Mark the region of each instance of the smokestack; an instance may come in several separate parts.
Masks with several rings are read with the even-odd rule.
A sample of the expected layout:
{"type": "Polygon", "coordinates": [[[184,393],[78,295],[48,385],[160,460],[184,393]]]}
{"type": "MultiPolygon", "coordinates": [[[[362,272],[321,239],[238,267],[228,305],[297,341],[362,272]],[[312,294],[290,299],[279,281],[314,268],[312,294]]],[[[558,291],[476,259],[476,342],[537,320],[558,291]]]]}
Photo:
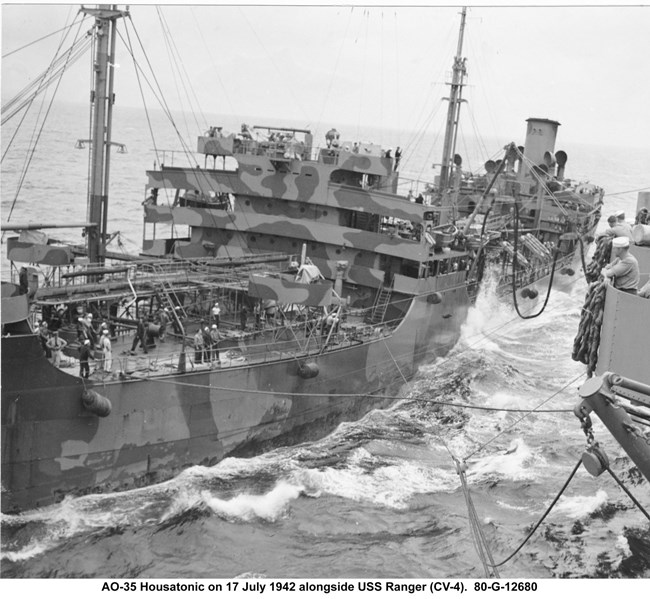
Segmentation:
{"type": "Polygon", "coordinates": [[[568,159],[568,156],[565,151],[559,150],[555,155],[557,166],[557,172],[556,177],[559,181],[563,180],[564,176],[564,172],[566,163],[568,159]]]}
{"type": "Polygon", "coordinates": [[[560,123],[551,119],[529,118],[527,121],[527,130],[524,148],[524,155],[526,164],[522,165],[519,174],[520,182],[526,180],[532,185],[533,181],[529,164],[538,165],[545,163],[544,157],[546,153],[553,157],[558,128],[560,123]]]}

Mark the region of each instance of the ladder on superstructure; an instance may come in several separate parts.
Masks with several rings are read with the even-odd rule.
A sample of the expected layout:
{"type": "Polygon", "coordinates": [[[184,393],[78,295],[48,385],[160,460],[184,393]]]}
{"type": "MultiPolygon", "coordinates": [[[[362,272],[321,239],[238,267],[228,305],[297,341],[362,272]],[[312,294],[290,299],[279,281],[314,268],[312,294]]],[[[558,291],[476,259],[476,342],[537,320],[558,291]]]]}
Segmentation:
{"type": "Polygon", "coordinates": [[[173,301],[172,296],[174,296],[178,302],[178,298],[171,284],[166,280],[164,270],[160,267],[156,265],[152,265],[153,271],[157,278],[151,280],[159,301],[159,305],[164,309],[166,307],[171,314],[171,318],[176,322],[184,339],[185,333],[184,328],[179,313],[185,319],[187,319],[187,314],[181,304],[173,301]]]}
{"type": "Polygon", "coordinates": [[[367,322],[370,324],[378,324],[384,321],[384,319],[392,294],[392,289],[389,288],[382,285],[379,289],[377,295],[375,302],[367,322]]]}

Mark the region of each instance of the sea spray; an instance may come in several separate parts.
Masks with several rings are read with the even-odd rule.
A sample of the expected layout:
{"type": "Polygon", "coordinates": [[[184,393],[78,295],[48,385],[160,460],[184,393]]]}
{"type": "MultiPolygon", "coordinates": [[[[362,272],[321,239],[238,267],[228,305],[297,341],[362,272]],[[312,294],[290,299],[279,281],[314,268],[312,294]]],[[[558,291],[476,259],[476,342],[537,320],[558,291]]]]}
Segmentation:
{"type": "Polygon", "coordinates": [[[232,498],[226,500],[216,497],[206,490],[201,493],[202,501],[214,512],[227,519],[248,521],[254,518],[258,518],[269,521],[274,521],[283,515],[291,501],[297,499],[304,488],[280,480],[271,491],[264,495],[239,494],[232,498]]]}

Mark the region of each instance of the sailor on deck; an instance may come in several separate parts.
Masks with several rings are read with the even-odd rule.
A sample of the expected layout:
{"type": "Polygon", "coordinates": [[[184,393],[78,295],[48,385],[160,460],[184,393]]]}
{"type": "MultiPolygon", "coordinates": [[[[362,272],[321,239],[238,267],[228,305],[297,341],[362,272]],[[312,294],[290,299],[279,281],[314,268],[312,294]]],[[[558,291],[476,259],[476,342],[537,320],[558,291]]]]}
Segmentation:
{"type": "Polygon", "coordinates": [[[79,350],[80,377],[85,378],[89,378],[90,373],[89,362],[90,358],[92,358],[92,351],[90,346],[91,340],[85,339],[82,344],[79,350]]]}
{"type": "Polygon", "coordinates": [[[620,210],[616,212],[617,222],[617,226],[624,231],[624,235],[630,239],[631,243],[634,243],[633,238],[632,232],[632,228],[627,222],[625,217],[625,213],[620,210]]]}
{"type": "Polygon", "coordinates": [[[112,372],[112,346],[108,329],[103,329],[100,341],[100,345],[103,352],[103,370],[106,372],[112,372]]]}
{"type": "Polygon", "coordinates": [[[195,334],[194,337],[195,359],[195,363],[203,363],[204,343],[203,331],[200,327],[195,334]]]}
{"type": "Polygon", "coordinates": [[[604,268],[602,273],[606,279],[614,279],[614,287],[622,291],[636,295],[639,282],[639,269],[638,262],[634,256],[629,253],[630,240],[626,237],[621,237],[616,237],[612,242],[612,251],[614,258],[611,263],[604,268]]]}
{"type": "Polygon", "coordinates": [[[220,336],[218,328],[216,324],[213,324],[211,328],[210,335],[210,362],[220,362],[219,345],[220,340],[220,336]]]}
{"type": "Polygon", "coordinates": [[[216,324],[218,328],[220,325],[220,320],[221,308],[219,304],[219,302],[216,302],[213,307],[211,311],[212,320],[212,324],[216,324]]]}
{"type": "Polygon", "coordinates": [[[598,236],[599,239],[603,237],[627,237],[633,243],[631,227],[625,223],[620,224],[616,215],[617,214],[613,214],[608,217],[607,221],[609,226],[605,231],[598,236]]]}
{"type": "Polygon", "coordinates": [[[62,350],[67,346],[67,342],[59,337],[58,331],[55,331],[52,335],[47,342],[47,346],[51,349],[52,355],[52,363],[55,367],[59,367],[61,362],[62,354],[62,350]]]}

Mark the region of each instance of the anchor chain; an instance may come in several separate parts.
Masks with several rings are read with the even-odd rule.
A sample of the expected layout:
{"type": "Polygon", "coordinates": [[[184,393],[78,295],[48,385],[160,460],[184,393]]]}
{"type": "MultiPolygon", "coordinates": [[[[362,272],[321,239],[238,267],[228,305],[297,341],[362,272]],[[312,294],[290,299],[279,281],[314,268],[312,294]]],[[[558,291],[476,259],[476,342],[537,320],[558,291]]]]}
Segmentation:
{"type": "Polygon", "coordinates": [[[597,477],[605,471],[609,469],[609,458],[605,452],[595,440],[593,430],[591,418],[584,405],[580,409],[580,416],[578,416],[581,423],[581,427],[587,439],[587,447],[582,455],[581,460],[585,468],[592,476],[597,477]]]}

